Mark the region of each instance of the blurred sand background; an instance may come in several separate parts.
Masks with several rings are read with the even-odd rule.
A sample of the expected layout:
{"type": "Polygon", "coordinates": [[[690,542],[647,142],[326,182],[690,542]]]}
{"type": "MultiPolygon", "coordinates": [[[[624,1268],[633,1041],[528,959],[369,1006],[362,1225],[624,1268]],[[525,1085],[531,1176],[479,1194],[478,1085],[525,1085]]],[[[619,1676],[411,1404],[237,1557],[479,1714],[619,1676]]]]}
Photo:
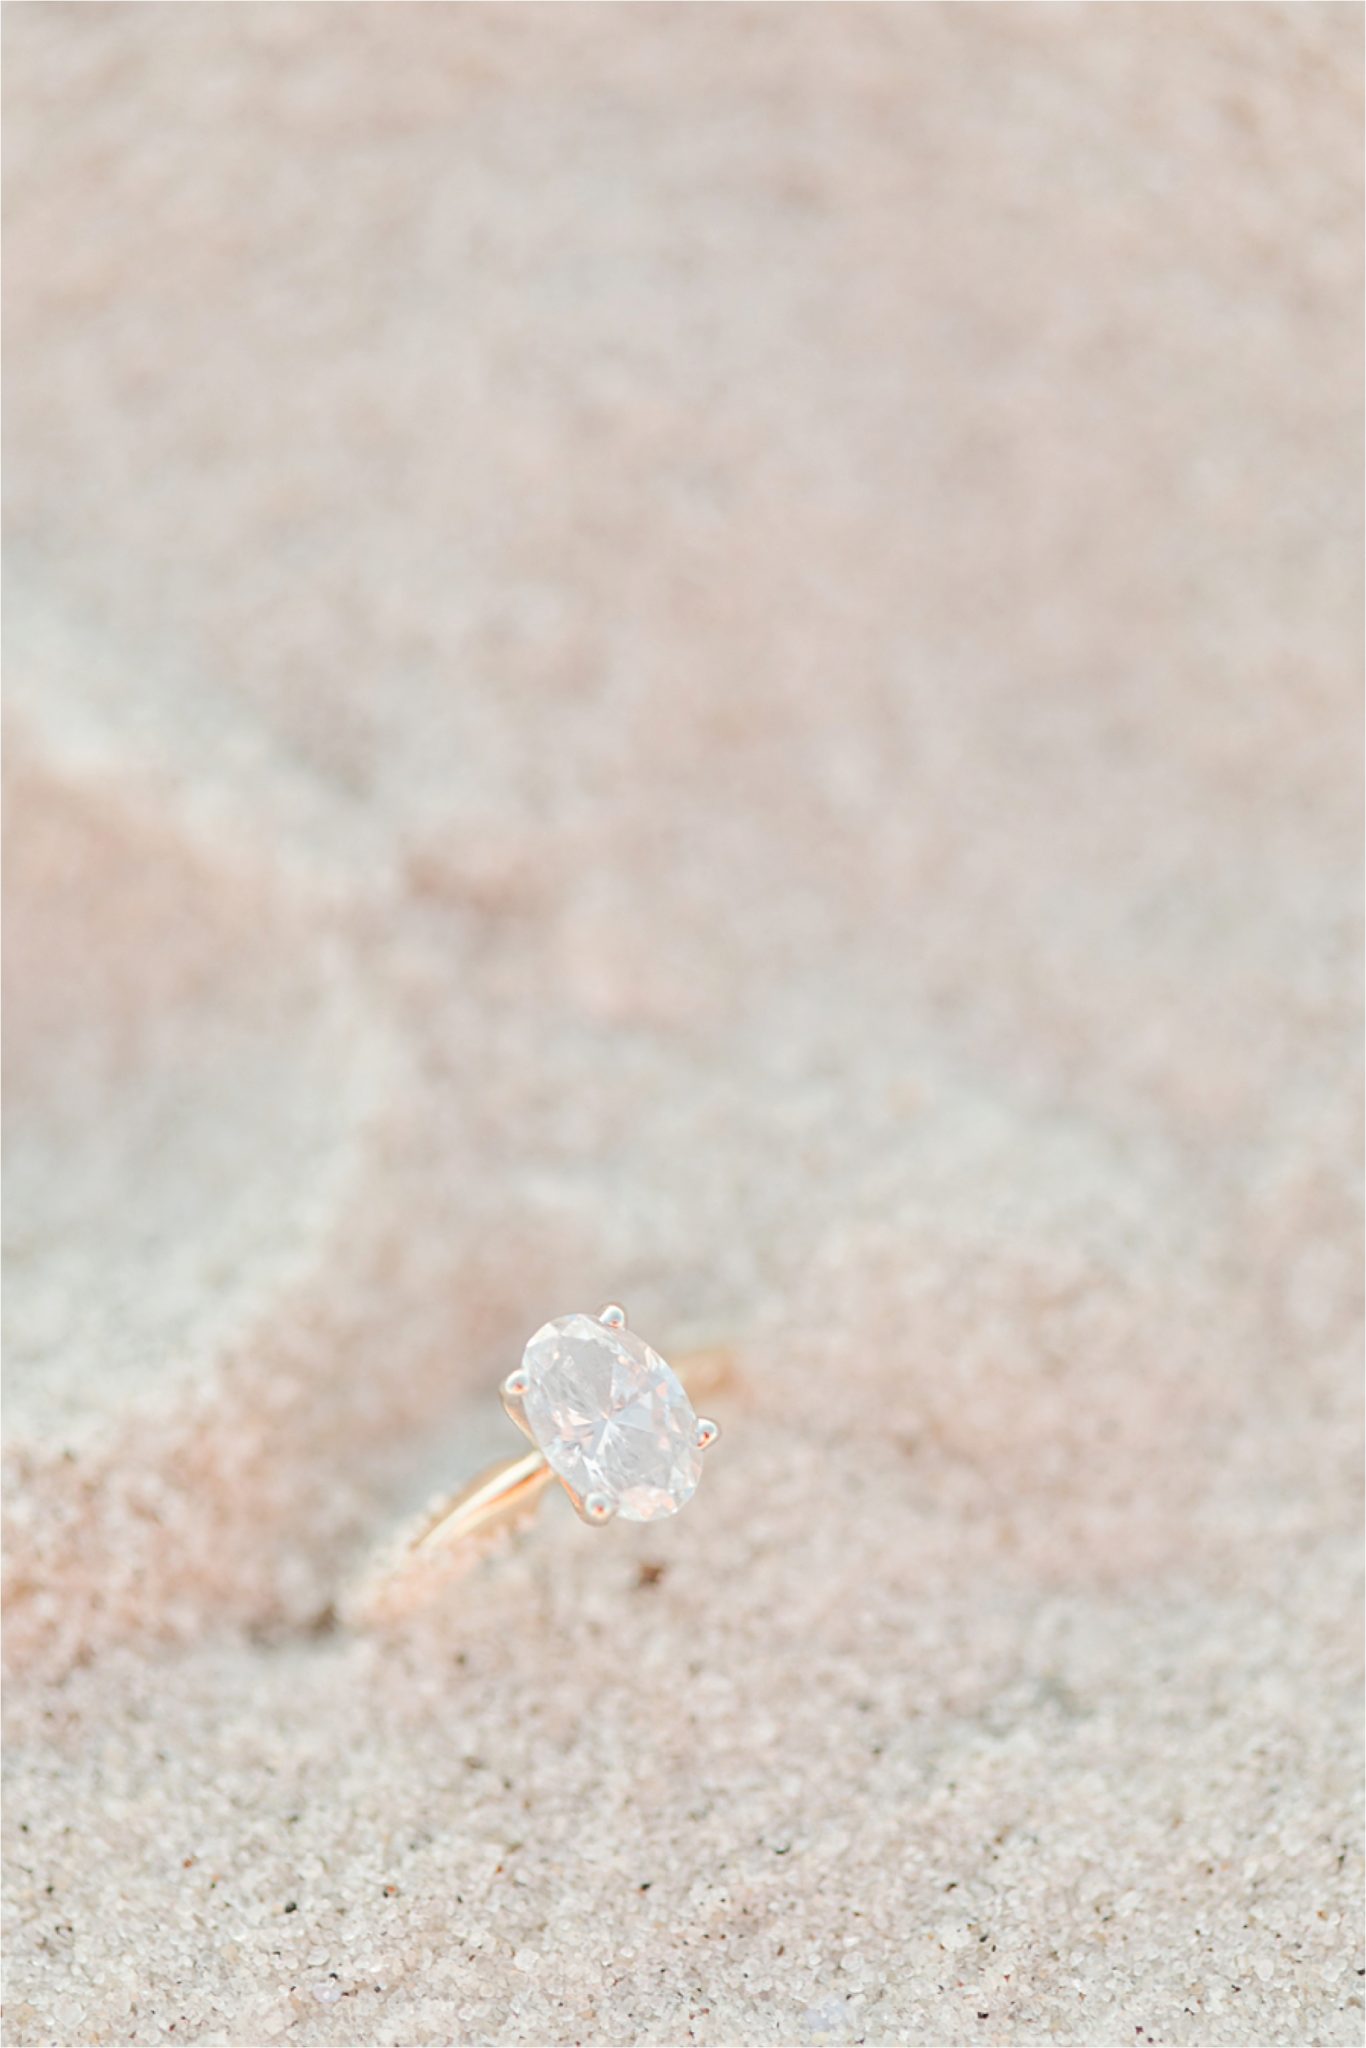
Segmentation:
{"type": "Polygon", "coordinates": [[[13,6],[7,47],[7,2039],[16,2042],[1356,2042],[1362,2039],[1359,1354],[1360,12],[1357,8],[422,8],[13,6]],[[337,1619],[347,1578],[393,1517],[509,1444],[491,1389],[543,1317],[613,1296],[658,1345],[725,1331],[743,1353],[697,1504],[663,1528],[584,1532],[556,1499],[532,1541],[477,1573],[407,1635],[361,1638],[337,1619]]]}

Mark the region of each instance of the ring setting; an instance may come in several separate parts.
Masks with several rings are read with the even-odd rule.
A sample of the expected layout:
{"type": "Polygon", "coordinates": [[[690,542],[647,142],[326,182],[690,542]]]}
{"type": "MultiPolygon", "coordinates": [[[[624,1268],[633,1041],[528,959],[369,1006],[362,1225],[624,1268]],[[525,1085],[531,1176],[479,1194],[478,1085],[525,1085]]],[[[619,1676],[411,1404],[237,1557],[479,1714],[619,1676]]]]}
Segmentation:
{"type": "Polygon", "coordinates": [[[680,1379],[662,1357],[628,1328],[624,1309],[611,1303],[595,1316],[573,1314],[548,1321],[528,1341],[521,1365],[502,1382],[501,1395],[506,1412],[542,1454],[582,1520],[599,1526],[618,1515],[626,1521],[651,1522],[676,1513],[690,1500],[699,1481],[703,1454],[720,1435],[716,1422],[696,1414],[680,1379]]]}

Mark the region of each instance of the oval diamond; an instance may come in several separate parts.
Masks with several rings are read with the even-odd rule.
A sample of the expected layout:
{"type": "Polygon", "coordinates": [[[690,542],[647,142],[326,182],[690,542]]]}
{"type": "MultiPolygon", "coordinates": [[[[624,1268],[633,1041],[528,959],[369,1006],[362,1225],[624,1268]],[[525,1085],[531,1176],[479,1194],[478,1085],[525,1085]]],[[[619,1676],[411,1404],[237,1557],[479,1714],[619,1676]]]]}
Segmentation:
{"type": "Polygon", "coordinates": [[[522,1407],[530,1433],[555,1473],[580,1497],[603,1494],[624,1520],[644,1522],[676,1513],[695,1492],[701,1468],[696,1415],[679,1379],[667,1363],[630,1330],[608,1328],[589,1314],[574,1314],[550,1320],[528,1341],[522,1361],[528,1383],[522,1407]]]}

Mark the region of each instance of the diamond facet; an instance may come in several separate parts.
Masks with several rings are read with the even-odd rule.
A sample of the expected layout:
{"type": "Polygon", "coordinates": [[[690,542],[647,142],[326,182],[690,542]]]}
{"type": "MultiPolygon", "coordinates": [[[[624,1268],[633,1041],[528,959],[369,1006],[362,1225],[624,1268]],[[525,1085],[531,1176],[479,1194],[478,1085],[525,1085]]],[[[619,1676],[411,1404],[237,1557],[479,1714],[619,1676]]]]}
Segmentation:
{"type": "Polygon", "coordinates": [[[623,1520],[646,1522],[675,1513],[693,1496],[703,1456],[696,1442],[697,1418],[681,1383],[666,1362],[628,1329],[608,1327],[587,1314],[573,1314],[549,1321],[528,1341],[521,1365],[528,1382],[522,1405],[527,1427],[553,1470],[578,1496],[605,1495],[623,1520]]]}

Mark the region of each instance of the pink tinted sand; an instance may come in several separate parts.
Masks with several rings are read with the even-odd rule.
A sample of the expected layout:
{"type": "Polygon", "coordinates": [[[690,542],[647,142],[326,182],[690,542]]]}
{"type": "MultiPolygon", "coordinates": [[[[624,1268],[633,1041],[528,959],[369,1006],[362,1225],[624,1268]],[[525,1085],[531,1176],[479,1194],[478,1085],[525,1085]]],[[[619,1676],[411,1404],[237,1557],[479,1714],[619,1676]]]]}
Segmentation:
{"type": "Polygon", "coordinates": [[[1354,2042],[1361,2039],[1359,1098],[1360,14],[1302,8],[20,8],[6,17],[9,340],[6,2027],[16,2042],[1354,2042]],[[586,1532],[563,1509],[402,1636],[367,1639],[337,1623],[349,1577],[394,1516],[510,1444],[492,1390],[538,1322],[613,1295],[652,1343],[733,1336],[742,1360],[696,1502],[667,1526],[586,1532]]]}

